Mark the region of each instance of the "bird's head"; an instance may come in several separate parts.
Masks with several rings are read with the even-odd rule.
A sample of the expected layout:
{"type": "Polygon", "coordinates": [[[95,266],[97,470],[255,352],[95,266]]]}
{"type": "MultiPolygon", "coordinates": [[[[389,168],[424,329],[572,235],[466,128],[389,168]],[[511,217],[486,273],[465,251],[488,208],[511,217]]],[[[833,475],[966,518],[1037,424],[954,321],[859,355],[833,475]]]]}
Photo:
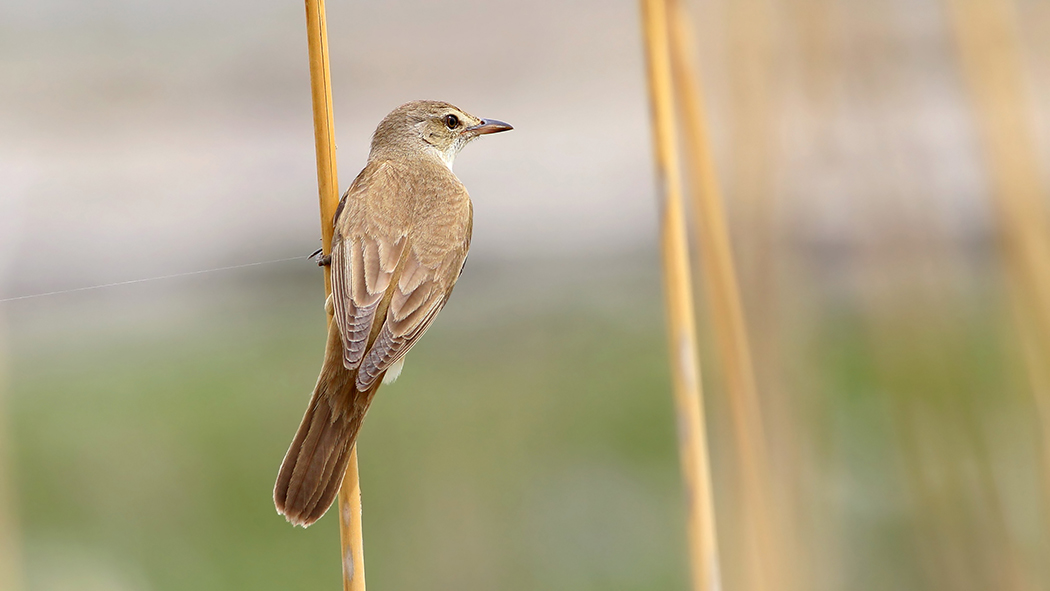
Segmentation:
{"type": "Polygon", "coordinates": [[[436,156],[451,169],[455,157],[466,144],[479,136],[513,129],[511,125],[498,120],[478,118],[448,103],[437,101],[413,101],[396,108],[379,124],[373,137],[372,154],[389,150],[410,154],[421,150],[425,153],[429,152],[436,156]]]}

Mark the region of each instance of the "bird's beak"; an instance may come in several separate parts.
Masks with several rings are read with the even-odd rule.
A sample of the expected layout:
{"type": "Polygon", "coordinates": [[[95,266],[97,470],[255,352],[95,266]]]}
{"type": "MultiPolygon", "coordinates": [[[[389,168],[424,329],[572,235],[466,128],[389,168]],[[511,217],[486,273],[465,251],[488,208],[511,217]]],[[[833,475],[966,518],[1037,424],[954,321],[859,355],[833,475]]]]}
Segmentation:
{"type": "Polygon", "coordinates": [[[480,124],[467,128],[463,131],[469,132],[475,135],[479,135],[496,133],[514,129],[511,125],[501,121],[492,119],[482,119],[480,124]]]}

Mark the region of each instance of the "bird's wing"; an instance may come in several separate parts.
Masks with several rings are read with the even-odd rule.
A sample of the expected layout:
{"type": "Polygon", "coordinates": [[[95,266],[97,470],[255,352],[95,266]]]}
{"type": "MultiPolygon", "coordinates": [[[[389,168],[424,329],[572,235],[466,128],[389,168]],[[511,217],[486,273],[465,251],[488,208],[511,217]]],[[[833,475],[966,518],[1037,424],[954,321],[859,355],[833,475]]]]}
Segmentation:
{"type": "Polygon", "coordinates": [[[404,223],[392,223],[369,209],[375,201],[384,202],[384,195],[394,195],[401,190],[397,175],[383,163],[369,163],[356,178],[342,198],[335,216],[330,268],[332,288],[333,316],[342,338],[344,366],[352,371],[360,365],[369,343],[377,310],[382,304],[407,243],[407,229],[404,223]],[[386,229],[379,231],[368,223],[375,219],[388,222],[381,225],[386,229]]]}
{"type": "Polygon", "coordinates": [[[449,296],[465,259],[470,238],[469,198],[458,181],[444,188],[463,198],[448,200],[461,205],[431,208],[420,214],[431,218],[434,224],[416,224],[407,217],[409,199],[398,192],[418,190],[418,185],[402,181],[392,167],[379,164],[373,169],[367,166],[348,191],[337,216],[331,263],[334,317],[342,336],[344,367],[357,370],[357,389],[366,390],[394,363],[401,359],[428,327],[449,296]],[[466,206],[466,216],[448,215],[454,208],[466,206]],[[408,230],[417,225],[411,237],[408,230]]]}
{"type": "Polygon", "coordinates": [[[380,306],[393,278],[408,239],[403,235],[391,237],[377,237],[357,235],[342,238],[333,248],[331,264],[334,317],[342,336],[344,366],[348,369],[356,369],[363,359],[373,327],[376,311],[380,306]]]}
{"type": "Polygon", "coordinates": [[[392,365],[401,359],[428,328],[449,297],[466,254],[466,248],[452,250],[436,266],[428,266],[420,262],[416,252],[411,247],[395,284],[391,289],[387,311],[378,335],[358,368],[356,383],[358,390],[366,390],[392,365]]]}

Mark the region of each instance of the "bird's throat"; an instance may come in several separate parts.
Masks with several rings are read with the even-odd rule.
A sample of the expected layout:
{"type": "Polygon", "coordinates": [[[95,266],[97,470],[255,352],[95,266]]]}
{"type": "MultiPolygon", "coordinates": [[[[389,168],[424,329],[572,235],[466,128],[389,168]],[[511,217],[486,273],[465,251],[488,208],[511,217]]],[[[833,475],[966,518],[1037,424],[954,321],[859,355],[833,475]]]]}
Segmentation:
{"type": "Polygon", "coordinates": [[[445,164],[450,171],[452,171],[455,157],[458,151],[453,149],[450,149],[446,151],[442,151],[432,146],[428,146],[429,150],[443,163],[445,164]]]}

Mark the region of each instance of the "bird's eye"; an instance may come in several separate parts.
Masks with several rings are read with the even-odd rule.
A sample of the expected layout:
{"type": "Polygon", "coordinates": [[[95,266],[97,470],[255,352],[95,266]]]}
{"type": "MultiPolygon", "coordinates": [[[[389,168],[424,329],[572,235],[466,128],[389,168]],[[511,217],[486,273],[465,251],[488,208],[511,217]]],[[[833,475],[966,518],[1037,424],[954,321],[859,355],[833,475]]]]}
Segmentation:
{"type": "Polygon", "coordinates": [[[459,126],[460,121],[456,115],[452,114],[445,115],[444,121],[446,125],[449,129],[454,129],[459,126]]]}

